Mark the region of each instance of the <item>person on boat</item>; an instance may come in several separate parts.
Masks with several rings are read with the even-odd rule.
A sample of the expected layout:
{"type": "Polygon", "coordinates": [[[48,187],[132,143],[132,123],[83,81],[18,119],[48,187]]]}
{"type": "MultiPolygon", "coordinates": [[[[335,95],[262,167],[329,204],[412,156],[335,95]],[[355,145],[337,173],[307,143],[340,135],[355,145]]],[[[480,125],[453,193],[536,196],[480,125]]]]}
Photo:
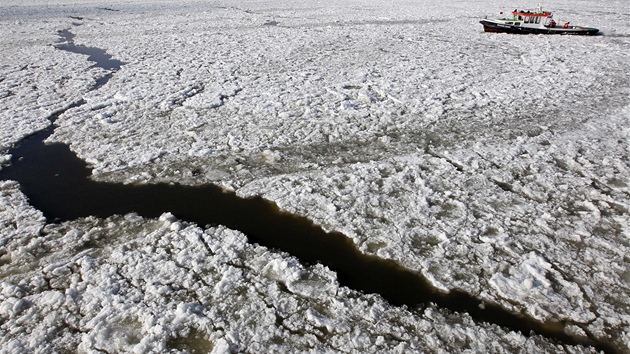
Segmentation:
{"type": "Polygon", "coordinates": [[[563,27],[566,29],[569,28],[569,22],[566,22],[563,27]]]}

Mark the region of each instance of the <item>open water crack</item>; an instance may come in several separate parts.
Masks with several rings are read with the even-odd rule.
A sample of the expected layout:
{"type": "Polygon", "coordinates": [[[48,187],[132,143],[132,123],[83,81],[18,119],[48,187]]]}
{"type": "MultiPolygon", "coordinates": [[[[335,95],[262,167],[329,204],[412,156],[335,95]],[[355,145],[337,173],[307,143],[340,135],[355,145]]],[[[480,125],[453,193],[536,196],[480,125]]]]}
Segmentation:
{"type": "MultiPolygon", "coordinates": [[[[563,328],[574,323],[540,322],[524,314],[514,313],[494,304],[482,304],[481,300],[463,291],[455,290],[445,293],[435,288],[422,275],[404,268],[393,261],[362,254],[348,237],[338,232],[327,232],[308,219],[281,211],[275,204],[260,197],[243,199],[214,185],[196,187],[172,184],[130,185],[96,182],[90,179],[91,171],[85,162],[80,159],[64,144],[47,144],[43,141],[53,133],[55,120],[68,109],[86,104],[80,100],[50,116],[51,127],[31,136],[10,151],[13,156],[11,165],[0,170],[0,179],[16,180],[32,206],[42,211],[49,222],[62,222],[90,216],[104,218],[117,214],[135,213],[146,218],[156,218],[165,212],[170,212],[180,219],[202,225],[220,225],[243,232],[250,242],[290,253],[305,264],[320,263],[336,272],[340,284],[359,291],[378,294],[394,305],[414,308],[433,303],[452,311],[469,314],[475,321],[490,322],[525,335],[538,334],[565,345],[586,345],[610,353],[617,353],[616,348],[589,335],[589,339],[566,334],[563,328]]],[[[105,55],[104,60],[111,60],[111,56],[105,55]]],[[[67,50],[72,47],[58,47],[67,50]]]]}

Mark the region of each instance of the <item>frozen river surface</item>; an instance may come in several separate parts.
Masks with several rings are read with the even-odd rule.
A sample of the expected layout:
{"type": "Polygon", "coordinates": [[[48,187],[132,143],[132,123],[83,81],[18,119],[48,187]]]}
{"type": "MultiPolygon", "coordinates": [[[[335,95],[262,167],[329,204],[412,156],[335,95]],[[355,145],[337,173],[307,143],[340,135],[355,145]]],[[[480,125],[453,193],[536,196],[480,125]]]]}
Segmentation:
{"type": "Polygon", "coordinates": [[[604,35],[592,37],[520,36],[484,33],[478,19],[512,9],[492,1],[286,1],[131,1],[122,3],[9,0],[0,5],[3,53],[0,64],[0,163],[12,163],[11,148],[26,137],[55,123],[48,141],[64,143],[92,168],[93,181],[132,184],[174,183],[197,186],[213,183],[244,197],[262,196],[286,211],[347,236],[360,252],[398,265],[427,279],[437,291],[467,293],[482,306],[491,304],[564,333],[572,343],[548,336],[523,334],[431,303],[412,309],[392,305],[376,294],[365,294],[339,284],[337,274],[321,264],[302,264],[292,255],[247,242],[245,234],[221,225],[199,225],[178,219],[166,210],[158,219],[129,214],[101,218],[87,217],[53,223],[29,203],[18,182],[0,181],[0,346],[9,352],[77,349],[87,352],[397,352],[592,352],[598,348],[613,352],[630,353],[630,26],[626,1],[593,2],[560,0],[544,4],[557,20],[600,28],[604,35]],[[100,55],[118,65],[100,67],[78,52],[100,55]]]}

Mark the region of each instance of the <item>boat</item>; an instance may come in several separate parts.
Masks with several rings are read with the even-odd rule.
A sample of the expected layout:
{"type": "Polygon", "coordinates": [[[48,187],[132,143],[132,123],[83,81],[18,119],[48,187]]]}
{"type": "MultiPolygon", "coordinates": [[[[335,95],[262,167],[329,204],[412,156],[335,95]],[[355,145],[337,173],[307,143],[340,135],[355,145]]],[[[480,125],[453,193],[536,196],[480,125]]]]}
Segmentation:
{"type": "Polygon", "coordinates": [[[485,18],[480,21],[484,28],[485,32],[511,33],[518,34],[553,34],[576,35],[596,35],[600,31],[596,28],[570,25],[568,22],[561,24],[556,23],[551,12],[547,11],[543,11],[541,3],[533,10],[514,10],[511,17],[506,17],[495,19],[491,19],[485,18]]]}

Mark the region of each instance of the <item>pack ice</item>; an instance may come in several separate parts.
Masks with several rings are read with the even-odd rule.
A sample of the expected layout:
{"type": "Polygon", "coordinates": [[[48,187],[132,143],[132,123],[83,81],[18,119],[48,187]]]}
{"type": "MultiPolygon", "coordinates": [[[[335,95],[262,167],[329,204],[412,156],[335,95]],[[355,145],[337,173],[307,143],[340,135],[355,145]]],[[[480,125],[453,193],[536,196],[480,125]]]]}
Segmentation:
{"type": "MultiPolygon", "coordinates": [[[[120,3],[10,0],[0,4],[3,52],[0,70],[0,163],[10,163],[10,146],[50,125],[49,116],[62,111],[49,142],[63,142],[93,167],[93,180],[121,183],[219,184],[243,197],[263,196],[287,211],[349,236],[360,251],[393,261],[428,278],[437,289],[465,291],[481,300],[547,323],[565,323],[568,334],[609,344],[617,352],[630,352],[629,119],[630,28],[626,1],[593,2],[560,0],[546,5],[580,23],[602,29],[601,37],[523,36],[484,33],[477,19],[503,10],[495,1],[320,1],[316,4],[285,1],[149,1],[120,3]],[[110,72],[87,60],[87,56],[57,49],[62,29],[72,32],[74,44],[102,49],[125,64],[100,88],[97,81],[110,72]]],[[[595,348],[565,345],[539,335],[527,336],[429,304],[419,310],[393,306],[374,294],[365,294],[340,286],[335,273],[321,265],[302,265],[291,255],[246,242],[244,234],[221,226],[193,225],[166,212],[158,219],[145,219],[133,214],[50,223],[28,201],[14,181],[0,181],[0,344],[5,351],[158,352],[595,352],[595,348]]]]}

